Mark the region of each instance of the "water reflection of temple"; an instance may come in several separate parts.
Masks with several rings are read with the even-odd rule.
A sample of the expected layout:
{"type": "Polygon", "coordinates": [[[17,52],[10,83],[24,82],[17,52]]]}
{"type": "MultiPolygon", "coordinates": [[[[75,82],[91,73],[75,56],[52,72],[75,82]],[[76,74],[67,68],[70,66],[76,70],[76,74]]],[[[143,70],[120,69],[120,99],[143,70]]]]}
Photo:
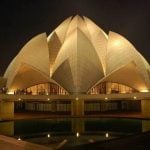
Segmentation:
{"type": "Polygon", "coordinates": [[[66,132],[69,134],[73,134],[77,136],[83,135],[88,133],[92,134],[109,132],[124,132],[129,134],[134,133],[138,133],[143,132],[150,131],[150,121],[146,120],[129,120],[123,119],[115,121],[115,120],[109,118],[109,119],[98,118],[93,119],[76,118],[72,119],[59,119],[41,120],[34,120],[36,121],[31,120],[32,123],[27,122],[26,120],[18,121],[14,121],[0,122],[0,134],[11,136],[16,136],[30,134],[36,133],[35,134],[49,133],[58,133],[63,131],[64,133],[66,132]],[[38,127],[39,128],[35,129],[37,125],[38,127]],[[52,127],[55,126],[55,129],[52,127]],[[45,128],[44,130],[42,129],[45,128]]]}

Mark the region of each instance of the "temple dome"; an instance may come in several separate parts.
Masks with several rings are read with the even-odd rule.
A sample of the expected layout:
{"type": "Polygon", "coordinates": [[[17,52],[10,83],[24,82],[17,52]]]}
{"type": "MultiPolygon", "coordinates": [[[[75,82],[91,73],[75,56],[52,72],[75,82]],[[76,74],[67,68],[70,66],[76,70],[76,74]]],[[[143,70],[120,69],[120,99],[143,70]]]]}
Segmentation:
{"type": "Polygon", "coordinates": [[[45,83],[53,81],[57,83],[65,89],[70,93],[86,93],[94,86],[102,82],[115,82],[126,85],[135,89],[139,91],[142,91],[150,89],[150,67],[148,63],[144,58],[129,41],[122,36],[114,32],[110,31],[108,35],[99,27],[92,21],[88,18],[83,16],[83,18],[77,15],[73,17],[70,17],[64,21],[47,37],[46,33],[40,34],[34,37],[22,48],[18,54],[12,61],[8,67],[4,75],[4,78],[7,78],[7,86],[9,90],[22,89],[42,83],[45,83]]]}

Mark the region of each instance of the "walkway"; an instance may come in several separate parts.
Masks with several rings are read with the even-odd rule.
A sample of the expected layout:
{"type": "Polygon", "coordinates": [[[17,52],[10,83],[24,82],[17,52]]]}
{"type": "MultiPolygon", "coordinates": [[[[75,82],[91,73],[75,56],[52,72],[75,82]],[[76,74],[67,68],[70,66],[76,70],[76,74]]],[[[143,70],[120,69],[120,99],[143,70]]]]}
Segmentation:
{"type": "Polygon", "coordinates": [[[0,150],[53,150],[50,148],[48,148],[40,145],[27,142],[23,141],[20,140],[20,141],[13,138],[1,135],[0,136],[0,150]]]}

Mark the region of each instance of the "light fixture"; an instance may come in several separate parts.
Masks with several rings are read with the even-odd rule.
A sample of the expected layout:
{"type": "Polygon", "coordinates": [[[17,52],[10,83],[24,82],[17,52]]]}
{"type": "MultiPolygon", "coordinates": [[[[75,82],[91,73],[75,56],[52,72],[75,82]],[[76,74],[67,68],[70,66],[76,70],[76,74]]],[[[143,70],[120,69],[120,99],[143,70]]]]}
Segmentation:
{"type": "Polygon", "coordinates": [[[105,137],[108,138],[109,136],[108,132],[107,134],[106,132],[105,137]]]}
{"type": "Polygon", "coordinates": [[[106,98],[105,96],[105,100],[108,100],[107,96],[106,98]]]}
{"type": "Polygon", "coordinates": [[[137,99],[136,95],[135,97],[134,95],[133,99],[137,99]]]}
{"type": "Polygon", "coordinates": [[[21,98],[17,99],[20,101],[21,101],[21,98]]]}
{"type": "Polygon", "coordinates": [[[77,132],[76,135],[77,138],[81,135],[77,132]]]}
{"type": "Polygon", "coordinates": [[[52,136],[49,134],[47,134],[47,137],[50,138],[52,136]]]}
{"type": "Polygon", "coordinates": [[[18,140],[20,141],[21,139],[19,136],[18,140]]]}
{"type": "Polygon", "coordinates": [[[12,91],[8,91],[7,94],[13,95],[15,93],[12,91]]]}
{"type": "Polygon", "coordinates": [[[46,99],[49,101],[50,101],[50,98],[46,99]]]}
{"type": "Polygon", "coordinates": [[[144,90],[140,90],[140,92],[145,93],[145,92],[149,92],[149,90],[147,89],[142,89],[144,90]]]}
{"type": "Polygon", "coordinates": [[[78,97],[75,98],[77,102],[79,99],[78,97]]]}

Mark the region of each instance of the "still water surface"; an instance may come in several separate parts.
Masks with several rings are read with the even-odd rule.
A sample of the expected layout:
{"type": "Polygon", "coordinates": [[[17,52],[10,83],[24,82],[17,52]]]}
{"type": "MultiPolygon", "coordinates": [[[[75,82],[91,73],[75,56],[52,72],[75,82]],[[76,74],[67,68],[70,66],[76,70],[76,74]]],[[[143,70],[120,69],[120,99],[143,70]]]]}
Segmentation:
{"type": "Polygon", "coordinates": [[[64,119],[43,119],[21,120],[3,122],[0,122],[0,134],[6,135],[8,136],[12,136],[18,139],[19,140],[23,140],[55,148],[62,147],[68,147],[76,145],[91,143],[98,141],[102,141],[123,137],[130,135],[138,134],[143,132],[150,131],[150,121],[146,120],[134,119],[112,118],[69,118],[71,119],[66,118],[64,119]]]}

